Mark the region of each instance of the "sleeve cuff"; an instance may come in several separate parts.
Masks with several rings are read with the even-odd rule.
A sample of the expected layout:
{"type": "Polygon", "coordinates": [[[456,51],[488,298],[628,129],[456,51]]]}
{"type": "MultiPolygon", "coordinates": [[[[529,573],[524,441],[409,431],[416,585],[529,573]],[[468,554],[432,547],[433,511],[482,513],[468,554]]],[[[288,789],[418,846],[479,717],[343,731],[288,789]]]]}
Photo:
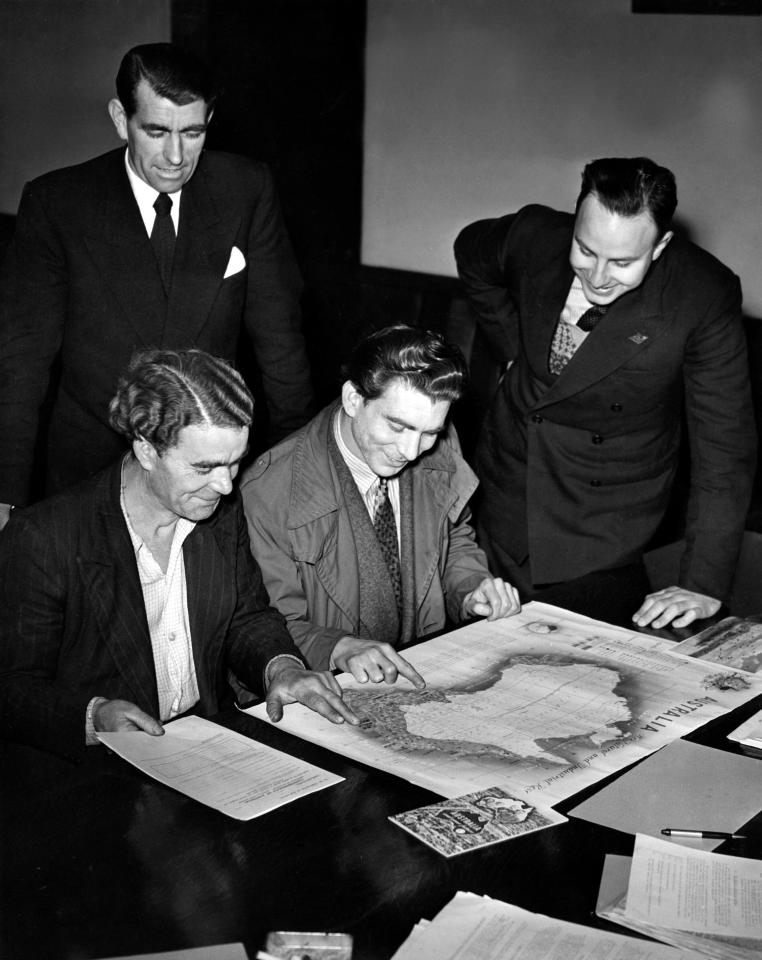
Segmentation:
{"type": "Polygon", "coordinates": [[[264,684],[265,692],[268,691],[272,678],[272,673],[274,668],[278,662],[287,659],[291,661],[302,670],[306,669],[303,662],[296,656],[289,654],[281,654],[272,658],[268,663],[264,672],[264,684]]]}
{"type": "Polygon", "coordinates": [[[93,714],[96,708],[102,703],[106,702],[107,698],[96,696],[89,701],[86,712],[86,746],[92,746],[100,744],[94,727],[93,714]]]}

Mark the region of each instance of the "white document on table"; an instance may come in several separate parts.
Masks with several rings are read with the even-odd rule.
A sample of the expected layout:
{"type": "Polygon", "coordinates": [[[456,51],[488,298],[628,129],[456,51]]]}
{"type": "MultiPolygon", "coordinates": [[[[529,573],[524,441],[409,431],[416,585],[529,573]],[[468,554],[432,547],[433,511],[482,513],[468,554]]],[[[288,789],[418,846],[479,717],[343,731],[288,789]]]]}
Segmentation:
{"type": "Polygon", "coordinates": [[[111,750],[153,778],[227,815],[240,820],[252,819],[293,800],[342,781],[340,777],[200,717],[191,716],[166,724],[164,736],[152,736],[141,731],[97,734],[100,741],[111,750]]]}
{"type": "Polygon", "coordinates": [[[684,848],[646,835],[637,835],[628,885],[625,916],[651,925],[700,934],[737,938],[759,938],[762,955],[762,861],[722,855],[684,848]]]}
{"type": "Polygon", "coordinates": [[[666,945],[649,942],[536,914],[507,903],[469,893],[459,892],[430,923],[418,924],[405,942],[393,956],[392,960],[520,960],[589,960],[592,956],[598,960],[680,960],[693,955],[666,945]]]}

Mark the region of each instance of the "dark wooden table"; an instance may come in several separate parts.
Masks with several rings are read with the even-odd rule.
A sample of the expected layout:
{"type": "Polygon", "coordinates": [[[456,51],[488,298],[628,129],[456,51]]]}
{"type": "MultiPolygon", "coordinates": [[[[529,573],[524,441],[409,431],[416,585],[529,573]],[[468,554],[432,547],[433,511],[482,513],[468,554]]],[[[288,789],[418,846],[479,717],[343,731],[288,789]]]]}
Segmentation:
{"type": "MultiPolygon", "coordinates": [[[[253,959],[270,930],[334,930],[354,935],[354,960],[387,960],[421,917],[431,918],[459,890],[485,894],[556,918],[623,931],[597,919],[593,912],[605,853],[632,854],[633,837],[577,820],[476,852],[446,860],[389,822],[387,816],[440,799],[427,791],[348,760],[232,710],[215,718],[226,726],[341,775],[346,781],[248,822],[234,821],[148,778],[114,755],[31,792],[5,778],[2,787],[2,915],[0,957],[10,960],[76,960],[242,941],[253,959]]],[[[690,740],[734,750],[724,735],[762,705],[759,698],[694,733],[690,740]]],[[[758,857],[762,843],[747,841],[723,851],[758,857]]],[[[755,819],[750,832],[762,839],[762,821],[755,819]]],[[[560,806],[562,813],[584,794],[560,806]]]]}

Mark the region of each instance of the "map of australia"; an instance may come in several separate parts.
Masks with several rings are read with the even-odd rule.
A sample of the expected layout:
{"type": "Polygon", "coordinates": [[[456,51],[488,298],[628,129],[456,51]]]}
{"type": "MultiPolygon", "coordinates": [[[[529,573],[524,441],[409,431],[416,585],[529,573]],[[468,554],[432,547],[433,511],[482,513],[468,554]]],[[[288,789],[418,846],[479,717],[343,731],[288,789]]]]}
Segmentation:
{"type": "Polygon", "coordinates": [[[511,762],[529,762],[539,766],[568,765],[580,747],[586,750],[629,735],[623,726],[633,719],[627,700],[616,692],[623,685],[618,670],[561,656],[517,655],[495,665],[483,679],[469,682],[466,686],[418,691],[406,689],[392,690],[355,689],[346,691],[345,697],[352,710],[360,717],[364,735],[378,739],[386,749],[440,753],[452,757],[492,757],[511,762]]]}
{"type": "MultiPolygon", "coordinates": [[[[672,655],[673,642],[594,621],[543,604],[531,603],[509,619],[492,622],[480,621],[405,649],[403,654],[426,680],[426,688],[419,691],[401,677],[396,683],[362,683],[345,673],[338,678],[345,701],[360,719],[359,725],[330,723],[300,704],[289,704],[279,727],[364,764],[406,779],[448,798],[496,786],[537,806],[551,806],[762,692],[762,677],[750,676],[741,689],[716,681],[717,665],[672,655]]],[[[250,714],[266,719],[265,705],[248,708],[250,714]]]]}

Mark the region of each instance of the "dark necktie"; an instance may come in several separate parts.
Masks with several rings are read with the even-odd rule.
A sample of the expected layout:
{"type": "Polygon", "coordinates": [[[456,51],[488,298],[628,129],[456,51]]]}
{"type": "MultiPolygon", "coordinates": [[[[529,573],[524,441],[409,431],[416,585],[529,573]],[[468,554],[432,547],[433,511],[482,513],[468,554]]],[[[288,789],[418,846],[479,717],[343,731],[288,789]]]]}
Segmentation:
{"type": "Polygon", "coordinates": [[[402,610],[402,595],[398,541],[396,523],[392,506],[388,494],[388,478],[379,478],[379,482],[375,500],[374,523],[375,532],[391,578],[398,610],[402,610]]]}
{"type": "Polygon", "coordinates": [[[172,199],[167,193],[159,193],[153,205],[156,212],[154,223],[150,238],[156,256],[165,293],[169,291],[172,269],[175,241],[175,234],[174,225],[171,217],[172,199]]]}
{"type": "Polygon", "coordinates": [[[586,332],[591,331],[605,314],[607,310],[606,306],[593,305],[585,311],[579,319],[577,323],[578,328],[586,332]]]}

